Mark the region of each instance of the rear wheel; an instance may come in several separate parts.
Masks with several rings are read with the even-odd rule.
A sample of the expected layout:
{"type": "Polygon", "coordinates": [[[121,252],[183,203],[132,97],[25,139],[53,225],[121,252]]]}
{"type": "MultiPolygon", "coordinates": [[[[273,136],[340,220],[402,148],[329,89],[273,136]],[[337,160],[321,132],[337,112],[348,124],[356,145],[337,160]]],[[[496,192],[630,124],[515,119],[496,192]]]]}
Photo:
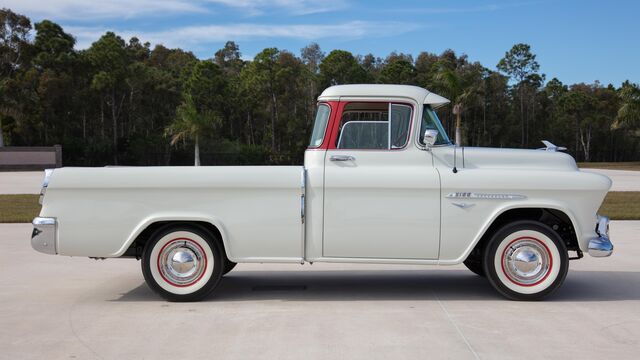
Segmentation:
{"type": "Polygon", "coordinates": [[[142,258],[142,270],[146,282],[153,290],[169,301],[197,301],[208,295],[218,284],[222,276],[224,265],[224,256],[218,239],[211,233],[205,229],[195,226],[187,226],[181,225],[161,229],[152,236],[145,246],[142,258]]]}
{"type": "Polygon", "coordinates": [[[560,236],[547,225],[534,221],[518,221],[507,225],[496,232],[487,245],[483,260],[484,271],[492,286],[499,292],[506,297],[513,300],[538,300],[552,293],[563,283],[568,271],[568,255],[566,247],[560,236]]]}

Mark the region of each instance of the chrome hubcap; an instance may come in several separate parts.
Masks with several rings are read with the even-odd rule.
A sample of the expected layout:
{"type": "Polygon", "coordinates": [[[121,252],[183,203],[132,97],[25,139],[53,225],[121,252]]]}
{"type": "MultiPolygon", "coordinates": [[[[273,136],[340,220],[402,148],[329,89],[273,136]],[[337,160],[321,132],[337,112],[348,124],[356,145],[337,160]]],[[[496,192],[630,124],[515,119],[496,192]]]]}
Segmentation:
{"type": "Polygon", "coordinates": [[[544,279],[550,270],[550,254],[543,244],[537,240],[527,238],[513,242],[504,252],[503,257],[503,267],[506,274],[514,283],[521,285],[533,285],[544,279]]]}
{"type": "Polygon", "coordinates": [[[206,266],[206,259],[202,249],[198,244],[190,240],[175,240],[165,245],[161,252],[159,259],[159,268],[164,279],[171,284],[178,286],[189,286],[201,278],[206,266]]]}

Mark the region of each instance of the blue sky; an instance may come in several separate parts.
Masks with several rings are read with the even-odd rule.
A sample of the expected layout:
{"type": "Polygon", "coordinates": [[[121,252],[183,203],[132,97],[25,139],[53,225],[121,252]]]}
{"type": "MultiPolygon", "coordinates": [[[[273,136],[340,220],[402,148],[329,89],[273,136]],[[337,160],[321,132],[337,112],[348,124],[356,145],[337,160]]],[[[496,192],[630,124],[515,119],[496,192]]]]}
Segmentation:
{"type": "Polygon", "coordinates": [[[416,54],[422,51],[439,53],[450,48],[493,69],[498,61],[513,44],[523,42],[530,44],[548,80],[556,76],[565,83],[590,82],[596,81],[618,85],[626,79],[640,83],[640,28],[636,22],[640,13],[640,1],[542,0],[538,1],[428,0],[417,1],[297,0],[77,0],[2,0],[1,5],[28,16],[35,22],[47,18],[59,23],[77,38],[79,48],[86,48],[108,29],[126,38],[136,34],[142,40],[190,50],[201,58],[208,58],[228,40],[235,40],[239,45],[244,58],[251,58],[264,47],[276,47],[296,53],[309,42],[318,42],[325,53],[335,49],[345,49],[357,54],[372,53],[382,58],[392,51],[416,54]]]}

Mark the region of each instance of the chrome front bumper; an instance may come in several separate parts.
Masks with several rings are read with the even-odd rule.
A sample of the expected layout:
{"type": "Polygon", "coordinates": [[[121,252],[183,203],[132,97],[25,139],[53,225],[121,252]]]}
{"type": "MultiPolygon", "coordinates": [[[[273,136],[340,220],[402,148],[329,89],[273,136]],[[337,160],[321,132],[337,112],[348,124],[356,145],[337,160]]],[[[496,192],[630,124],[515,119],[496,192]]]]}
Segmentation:
{"type": "Polygon", "coordinates": [[[606,257],[611,255],[613,251],[614,247],[609,238],[609,218],[604,216],[598,216],[598,221],[596,227],[596,232],[598,235],[598,237],[594,238],[589,241],[588,247],[588,251],[591,256],[596,257],[606,257]]]}
{"type": "Polygon", "coordinates": [[[57,230],[57,222],[55,218],[37,217],[31,222],[34,228],[31,237],[31,244],[32,248],[39,252],[53,255],[57,254],[56,242],[57,230]]]}

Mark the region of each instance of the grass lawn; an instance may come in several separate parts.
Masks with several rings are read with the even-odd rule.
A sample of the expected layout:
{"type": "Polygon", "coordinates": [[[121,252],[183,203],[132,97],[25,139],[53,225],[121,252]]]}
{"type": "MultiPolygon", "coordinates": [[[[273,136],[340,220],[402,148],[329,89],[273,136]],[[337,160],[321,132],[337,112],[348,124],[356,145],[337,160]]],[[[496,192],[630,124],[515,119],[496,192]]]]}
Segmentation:
{"type": "Polygon", "coordinates": [[[577,164],[581,168],[594,168],[598,169],[619,170],[629,170],[640,171],[640,162],[583,162],[577,164]]]}
{"type": "Polygon", "coordinates": [[[640,191],[628,192],[617,191],[615,192],[609,192],[603,204],[599,210],[600,214],[608,216],[613,220],[640,220],[640,191]]]}
{"type": "Polygon", "coordinates": [[[0,195],[0,223],[30,223],[38,214],[40,210],[40,205],[38,202],[39,195],[25,194],[18,195],[0,195]]]}
{"type": "MultiPolygon", "coordinates": [[[[40,210],[40,206],[38,203],[38,195],[0,195],[0,223],[27,223],[31,222],[33,218],[37,216],[40,210]]],[[[640,192],[609,192],[604,202],[599,211],[600,214],[608,216],[613,220],[640,220],[640,192]]]]}

